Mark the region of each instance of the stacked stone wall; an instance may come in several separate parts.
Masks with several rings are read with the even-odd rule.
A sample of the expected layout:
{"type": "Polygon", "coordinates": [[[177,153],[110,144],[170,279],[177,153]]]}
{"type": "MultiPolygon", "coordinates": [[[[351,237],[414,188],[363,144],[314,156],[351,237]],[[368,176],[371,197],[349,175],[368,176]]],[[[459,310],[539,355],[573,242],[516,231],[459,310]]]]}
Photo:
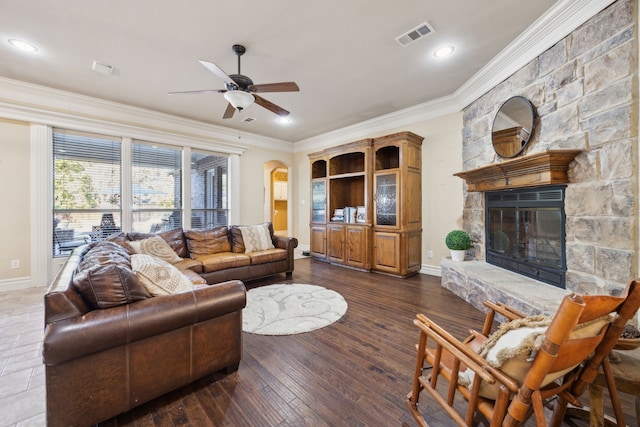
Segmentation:
{"type": "MultiPolygon", "coordinates": [[[[569,167],[570,182],[566,191],[565,209],[566,215],[567,289],[582,293],[615,293],[637,274],[638,238],[637,144],[638,140],[638,71],[637,0],[618,0],[466,108],[464,112],[463,147],[464,171],[504,161],[494,153],[490,138],[493,119],[502,103],[512,96],[519,95],[527,97],[536,108],[535,130],[523,156],[552,149],[583,149],[569,167]]],[[[475,259],[485,260],[484,193],[465,192],[464,225],[475,242],[475,259]]]]}

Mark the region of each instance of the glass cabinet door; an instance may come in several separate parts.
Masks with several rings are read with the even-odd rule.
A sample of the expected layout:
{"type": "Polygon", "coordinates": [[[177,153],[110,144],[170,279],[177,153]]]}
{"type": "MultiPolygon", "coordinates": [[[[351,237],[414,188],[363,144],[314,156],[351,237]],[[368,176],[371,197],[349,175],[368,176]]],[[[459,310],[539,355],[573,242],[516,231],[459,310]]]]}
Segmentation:
{"type": "Polygon", "coordinates": [[[375,225],[397,226],[398,194],[397,184],[398,178],[397,173],[391,173],[387,174],[377,174],[375,177],[375,225]]]}
{"type": "Polygon", "coordinates": [[[312,181],[312,195],[311,222],[316,223],[326,223],[326,181],[324,180],[312,181]]]}

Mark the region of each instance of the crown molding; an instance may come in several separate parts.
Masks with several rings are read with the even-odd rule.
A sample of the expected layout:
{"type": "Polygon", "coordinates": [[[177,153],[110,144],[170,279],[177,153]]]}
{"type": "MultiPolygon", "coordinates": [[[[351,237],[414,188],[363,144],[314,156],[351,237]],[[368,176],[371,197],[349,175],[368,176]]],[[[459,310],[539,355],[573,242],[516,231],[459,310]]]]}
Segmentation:
{"type": "Polygon", "coordinates": [[[197,148],[210,149],[229,154],[241,154],[251,146],[292,152],[292,143],[180,117],[119,103],[6,78],[0,77],[0,117],[28,122],[45,124],[56,127],[104,133],[109,135],[124,136],[163,143],[180,143],[197,148]]]}
{"type": "Polygon", "coordinates": [[[300,141],[295,144],[295,152],[313,151],[350,140],[356,140],[379,132],[446,115],[463,109],[523,67],[615,1],[616,0],[560,0],[515,39],[495,57],[452,94],[444,97],[320,135],[300,141]]]}

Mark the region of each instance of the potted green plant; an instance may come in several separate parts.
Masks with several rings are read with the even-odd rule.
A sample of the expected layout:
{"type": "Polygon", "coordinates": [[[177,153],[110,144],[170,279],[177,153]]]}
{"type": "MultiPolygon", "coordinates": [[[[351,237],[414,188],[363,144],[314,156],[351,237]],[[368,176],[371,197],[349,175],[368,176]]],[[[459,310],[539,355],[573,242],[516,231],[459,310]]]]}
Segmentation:
{"type": "Polygon", "coordinates": [[[453,230],[446,235],[445,242],[446,246],[450,249],[451,253],[451,257],[453,261],[464,261],[465,255],[466,250],[472,246],[472,242],[469,234],[462,230],[453,230]]]}

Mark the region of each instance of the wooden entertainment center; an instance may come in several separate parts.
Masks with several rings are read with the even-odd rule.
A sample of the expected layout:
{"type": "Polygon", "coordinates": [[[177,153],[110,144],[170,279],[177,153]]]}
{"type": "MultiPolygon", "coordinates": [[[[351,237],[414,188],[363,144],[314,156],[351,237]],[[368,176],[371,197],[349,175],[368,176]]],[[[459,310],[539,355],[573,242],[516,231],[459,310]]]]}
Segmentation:
{"type": "Polygon", "coordinates": [[[311,165],[311,190],[310,255],[316,259],[363,270],[380,272],[405,277],[418,272],[421,267],[421,239],[422,227],[421,204],[421,146],[423,138],[410,132],[403,132],[376,138],[360,140],[309,154],[311,165]]]}

